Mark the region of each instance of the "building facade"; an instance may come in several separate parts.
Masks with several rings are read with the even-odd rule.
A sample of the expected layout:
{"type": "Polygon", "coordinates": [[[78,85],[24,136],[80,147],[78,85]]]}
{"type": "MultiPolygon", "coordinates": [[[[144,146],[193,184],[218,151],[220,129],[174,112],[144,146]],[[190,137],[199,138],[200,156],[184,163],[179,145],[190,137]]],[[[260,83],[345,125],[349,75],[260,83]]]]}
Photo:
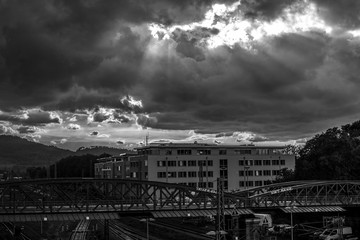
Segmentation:
{"type": "MultiPolygon", "coordinates": [[[[104,170],[111,172],[113,177],[122,178],[138,179],[183,184],[200,188],[216,188],[216,182],[217,178],[223,178],[225,190],[234,190],[266,185],[274,181],[279,174],[281,169],[286,168],[295,170],[295,155],[284,154],[284,147],[244,145],[226,145],[204,144],[180,144],[168,143],[164,144],[153,144],[146,146],[137,149],[137,155],[127,156],[123,159],[113,163],[113,168],[124,169],[126,171],[121,174],[111,170],[104,170]]],[[[109,162],[103,162],[95,167],[95,171],[104,172],[98,169],[111,169],[109,162]]],[[[112,175],[102,175],[107,177],[112,175]]]]}

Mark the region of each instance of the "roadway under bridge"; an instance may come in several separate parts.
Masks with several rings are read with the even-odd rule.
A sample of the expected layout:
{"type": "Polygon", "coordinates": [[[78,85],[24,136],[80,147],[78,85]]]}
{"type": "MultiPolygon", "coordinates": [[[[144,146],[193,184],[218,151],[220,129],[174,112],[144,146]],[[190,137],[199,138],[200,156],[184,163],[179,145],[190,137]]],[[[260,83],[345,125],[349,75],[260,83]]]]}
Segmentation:
{"type": "MultiPolygon", "coordinates": [[[[187,186],[169,183],[133,180],[109,179],[40,179],[36,180],[9,181],[0,183],[0,222],[17,221],[59,220],[101,219],[112,219],[122,216],[184,217],[188,216],[215,215],[218,205],[217,192],[213,190],[199,189],[187,186]]],[[[225,214],[232,215],[245,215],[252,214],[252,209],[267,208],[288,208],[295,205],[298,211],[305,211],[312,208],[322,211],[334,210],[339,211],[344,207],[359,206],[360,200],[360,181],[298,181],[270,185],[239,191],[225,192],[223,204],[225,214]]]]}

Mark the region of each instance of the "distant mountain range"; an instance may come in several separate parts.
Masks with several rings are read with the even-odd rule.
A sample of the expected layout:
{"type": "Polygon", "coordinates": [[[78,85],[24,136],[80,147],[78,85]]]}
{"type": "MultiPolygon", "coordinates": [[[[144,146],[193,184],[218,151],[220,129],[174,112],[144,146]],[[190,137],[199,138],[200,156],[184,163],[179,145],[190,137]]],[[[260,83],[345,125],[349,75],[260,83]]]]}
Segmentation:
{"type": "Polygon", "coordinates": [[[32,142],[25,139],[13,136],[4,135],[0,135],[0,167],[27,166],[47,166],[54,163],[59,160],[66,157],[71,156],[77,156],[89,154],[96,155],[98,156],[105,153],[111,155],[118,155],[127,152],[132,152],[125,149],[112,148],[100,146],[96,146],[88,148],[79,148],[76,152],[72,151],[58,148],[53,146],[49,146],[38,143],[32,142]]]}

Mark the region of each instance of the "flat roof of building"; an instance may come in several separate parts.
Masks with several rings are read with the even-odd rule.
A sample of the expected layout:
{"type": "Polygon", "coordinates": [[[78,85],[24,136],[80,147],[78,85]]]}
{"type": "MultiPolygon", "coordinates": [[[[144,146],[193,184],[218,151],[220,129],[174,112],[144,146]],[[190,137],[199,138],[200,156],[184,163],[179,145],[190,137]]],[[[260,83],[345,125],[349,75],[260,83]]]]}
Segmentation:
{"type": "Polygon", "coordinates": [[[142,150],[140,149],[160,148],[205,148],[226,149],[283,149],[287,146],[257,146],[253,144],[241,145],[220,145],[216,144],[198,143],[163,143],[155,144],[153,143],[149,145],[136,148],[134,149],[142,150]]]}

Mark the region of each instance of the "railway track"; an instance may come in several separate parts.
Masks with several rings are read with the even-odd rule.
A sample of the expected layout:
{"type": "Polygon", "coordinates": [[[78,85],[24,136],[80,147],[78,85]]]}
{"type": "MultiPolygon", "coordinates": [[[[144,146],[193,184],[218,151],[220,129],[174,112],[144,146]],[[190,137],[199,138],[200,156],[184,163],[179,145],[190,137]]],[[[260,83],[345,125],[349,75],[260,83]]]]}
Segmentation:
{"type": "Polygon", "coordinates": [[[208,240],[213,239],[213,237],[205,234],[202,232],[186,228],[187,227],[182,227],[178,225],[167,223],[162,222],[158,221],[159,222],[152,222],[148,224],[151,225],[160,227],[174,231],[180,232],[187,235],[188,236],[201,240],[208,240]]]}
{"type": "Polygon", "coordinates": [[[88,231],[88,226],[89,228],[90,221],[86,220],[83,220],[79,222],[72,234],[70,238],[70,240],[86,240],[87,235],[88,231]]]}

